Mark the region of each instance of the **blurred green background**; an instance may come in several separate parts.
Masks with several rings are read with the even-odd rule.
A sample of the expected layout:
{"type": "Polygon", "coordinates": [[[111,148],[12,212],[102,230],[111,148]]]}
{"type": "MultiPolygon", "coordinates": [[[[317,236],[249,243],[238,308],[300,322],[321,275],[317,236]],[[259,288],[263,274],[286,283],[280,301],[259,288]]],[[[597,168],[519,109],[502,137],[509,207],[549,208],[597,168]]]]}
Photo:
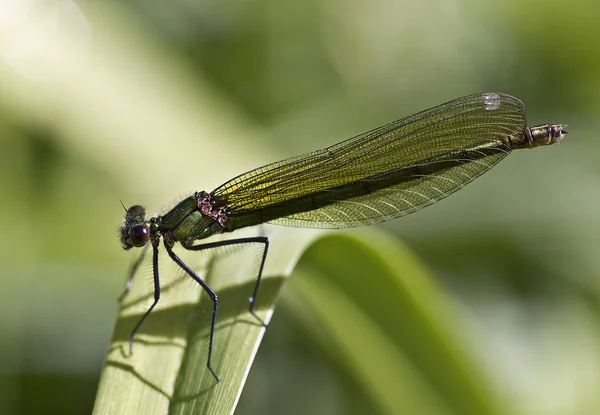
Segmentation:
{"type": "MultiPolygon", "coordinates": [[[[258,165],[334,143],[384,123],[461,96],[484,91],[504,91],[526,102],[530,123],[569,123],[569,134],[560,146],[515,153],[460,193],[417,214],[378,226],[402,239],[433,272],[441,289],[462,313],[456,330],[465,334],[464,343],[496,392],[521,414],[596,414],[600,412],[600,220],[600,177],[597,115],[600,111],[600,3],[594,0],[497,1],[449,0],[402,1],[310,0],[300,2],[197,0],[104,1],[33,0],[0,3],[0,377],[0,414],[91,412],[99,374],[118,308],[116,302],[134,254],[122,251],[116,235],[124,205],[143,204],[153,213],[162,212],[181,196],[197,190],[210,190],[228,179],[258,165]]],[[[286,301],[295,295],[291,283],[283,295],[252,370],[237,413],[336,414],[361,412],[361,393],[286,301]]],[[[149,269],[144,277],[150,291],[149,269]]]]}

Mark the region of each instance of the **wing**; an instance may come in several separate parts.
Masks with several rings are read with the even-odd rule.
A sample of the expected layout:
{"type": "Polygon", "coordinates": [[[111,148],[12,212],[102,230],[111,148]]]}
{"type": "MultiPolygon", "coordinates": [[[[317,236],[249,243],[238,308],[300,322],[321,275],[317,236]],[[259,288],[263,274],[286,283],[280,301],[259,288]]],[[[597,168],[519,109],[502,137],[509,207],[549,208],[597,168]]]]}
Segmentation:
{"type": "Polygon", "coordinates": [[[457,99],[388,124],[323,149],[260,167],[239,176],[215,189],[213,193],[218,205],[227,207],[233,220],[239,219],[237,227],[246,226],[266,221],[293,226],[332,228],[343,228],[385,221],[414,212],[439,200],[460,189],[491,168],[511,151],[508,136],[522,134],[526,124],[525,105],[516,98],[503,93],[482,93],[457,99]]]}

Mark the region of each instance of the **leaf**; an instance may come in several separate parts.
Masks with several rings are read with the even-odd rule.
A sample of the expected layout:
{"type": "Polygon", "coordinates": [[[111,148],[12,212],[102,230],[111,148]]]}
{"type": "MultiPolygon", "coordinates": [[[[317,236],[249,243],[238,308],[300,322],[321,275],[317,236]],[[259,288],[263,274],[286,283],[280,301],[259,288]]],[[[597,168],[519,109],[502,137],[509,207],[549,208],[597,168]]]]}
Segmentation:
{"type": "Polygon", "coordinates": [[[286,294],[284,298],[324,347],[328,353],[367,393],[383,413],[471,414],[475,415],[511,413],[499,406],[500,397],[495,396],[485,375],[478,367],[470,349],[463,341],[468,337],[458,309],[451,302],[412,253],[397,240],[369,227],[359,232],[334,233],[322,238],[312,244],[293,273],[286,294]]]}
{"type": "MultiPolygon", "coordinates": [[[[336,233],[298,232],[279,228],[270,238],[271,248],[258,299],[259,314],[268,321],[283,282],[310,244],[295,270],[284,300],[296,310],[296,314],[351,377],[363,387],[381,413],[482,414],[506,413],[497,408],[497,398],[483,386],[488,382],[470,358],[468,349],[461,343],[461,331],[456,329],[458,314],[415,257],[395,239],[373,230],[336,233]]],[[[265,329],[247,312],[248,300],[253,288],[254,274],[247,271],[258,266],[259,251],[249,247],[238,251],[218,252],[205,278],[217,293],[220,301],[212,364],[222,380],[218,385],[205,367],[212,303],[199,287],[178,275],[173,266],[160,266],[163,289],[159,306],[149,317],[136,336],[131,357],[128,353],[128,335],[151,301],[151,296],[138,289],[124,306],[117,323],[100,382],[94,413],[193,414],[233,413],[265,329]]],[[[197,270],[206,268],[206,257],[203,268],[186,256],[185,260],[197,270]]]]}
{"type": "MultiPolygon", "coordinates": [[[[152,294],[142,293],[139,275],[135,283],[134,290],[124,304],[116,325],[101,377],[94,412],[98,414],[130,413],[150,414],[233,413],[265,329],[248,311],[248,300],[252,292],[256,273],[261,252],[249,246],[241,249],[218,249],[207,274],[199,273],[218,294],[219,306],[212,364],[222,382],[217,383],[206,367],[212,301],[186,276],[181,274],[174,266],[160,266],[162,294],[158,305],[141,327],[135,337],[132,356],[128,352],[130,332],[152,301],[152,294]]],[[[281,241],[279,236],[284,233],[280,227],[270,238],[271,246],[257,301],[258,314],[268,322],[283,280],[280,275],[289,274],[306,244],[318,234],[314,231],[305,231],[281,241]]],[[[204,265],[196,265],[199,253],[179,252],[186,263],[193,264],[196,271],[207,268],[206,255],[204,265]]],[[[238,232],[235,236],[243,236],[249,232],[238,232]]]]}

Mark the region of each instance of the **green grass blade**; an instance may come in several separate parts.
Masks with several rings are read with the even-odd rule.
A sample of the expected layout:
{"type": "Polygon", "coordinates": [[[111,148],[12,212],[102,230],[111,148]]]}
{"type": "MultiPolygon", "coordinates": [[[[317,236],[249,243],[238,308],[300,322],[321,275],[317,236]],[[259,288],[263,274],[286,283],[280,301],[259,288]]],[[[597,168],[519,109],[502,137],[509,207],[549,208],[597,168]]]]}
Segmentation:
{"type": "Polygon", "coordinates": [[[330,357],[346,370],[345,375],[353,378],[367,393],[382,413],[471,414],[475,415],[512,413],[499,406],[500,398],[495,395],[485,374],[477,365],[464,341],[466,331],[460,321],[460,313],[419,262],[399,241],[370,228],[356,232],[330,234],[311,245],[296,268],[285,292],[286,304],[291,304],[295,315],[303,319],[307,328],[323,346],[330,357]]]}
{"type": "MultiPolygon", "coordinates": [[[[489,382],[470,356],[467,347],[461,343],[462,335],[457,311],[414,256],[399,242],[372,228],[360,232],[328,233],[278,231],[270,237],[272,241],[264,282],[259,295],[259,312],[268,319],[285,276],[289,274],[308,243],[312,243],[295,268],[284,299],[344,371],[360,385],[381,413],[473,414],[478,415],[508,413],[499,407],[499,400],[488,387],[489,382]]],[[[148,319],[136,337],[133,356],[127,353],[129,332],[151,300],[149,281],[138,281],[119,318],[101,379],[94,413],[163,414],[225,414],[234,412],[264,330],[247,312],[248,298],[252,290],[253,276],[247,271],[257,266],[257,251],[252,249],[245,249],[230,255],[219,254],[205,275],[219,296],[220,306],[212,365],[222,379],[218,385],[206,369],[208,330],[212,304],[196,285],[170,265],[161,263],[163,293],[159,307],[148,319]]],[[[193,255],[184,258],[197,270],[204,269],[193,255]]]]}
{"type": "MultiPolygon", "coordinates": [[[[142,326],[134,341],[132,356],[128,351],[128,338],[131,330],[152,301],[152,286],[147,274],[138,276],[133,290],[126,298],[116,326],[101,377],[94,410],[95,414],[125,413],[130,414],[222,414],[233,413],[265,329],[248,312],[248,300],[252,292],[255,275],[249,270],[257,270],[260,251],[251,247],[218,250],[207,272],[199,274],[215,289],[220,303],[214,344],[213,367],[222,380],[218,385],[206,367],[208,340],[212,303],[208,297],[194,282],[166,260],[160,263],[162,294],[159,304],[142,326]]],[[[258,298],[258,312],[264,320],[269,320],[283,277],[270,276],[289,274],[305,244],[317,234],[313,230],[279,242],[279,229],[271,238],[272,244],[258,298]]],[[[182,258],[196,270],[207,270],[207,256],[179,251],[182,258]],[[199,258],[205,261],[198,265],[199,258]]]]}

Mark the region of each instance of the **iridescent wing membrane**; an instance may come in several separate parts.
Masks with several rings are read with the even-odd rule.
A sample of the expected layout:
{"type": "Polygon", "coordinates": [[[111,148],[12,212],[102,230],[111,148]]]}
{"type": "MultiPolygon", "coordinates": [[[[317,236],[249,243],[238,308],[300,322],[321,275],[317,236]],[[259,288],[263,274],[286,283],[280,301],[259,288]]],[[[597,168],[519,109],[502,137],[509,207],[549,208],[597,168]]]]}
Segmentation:
{"type": "Polygon", "coordinates": [[[213,192],[217,205],[228,207],[230,224],[234,228],[267,221],[288,226],[323,228],[346,228],[385,221],[409,214],[434,203],[460,189],[494,166],[512,150],[506,137],[523,134],[527,122],[524,104],[519,99],[503,93],[482,93],[461,98],[401,119],[326,148],[257,168],[227,182],[213,192]]]}

